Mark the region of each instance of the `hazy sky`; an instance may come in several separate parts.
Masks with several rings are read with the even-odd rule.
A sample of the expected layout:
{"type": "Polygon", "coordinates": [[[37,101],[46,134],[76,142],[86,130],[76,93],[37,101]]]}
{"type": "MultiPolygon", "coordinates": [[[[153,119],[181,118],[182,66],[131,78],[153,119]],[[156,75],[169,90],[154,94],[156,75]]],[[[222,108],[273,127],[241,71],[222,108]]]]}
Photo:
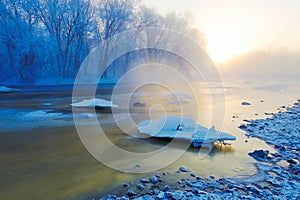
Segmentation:
{"type": "Polygon", "coordinates": [[[190,11],[195,17],[194,22],[197,27],[205,34],[208,45],[208,53],[215,62],[223,62],[236,55],[246,53],[258,49],[269,51],[269,49],[286,49],[293,52],[300,52],[300,0],[228,0],[224,1],[220,0],[143,0],[144,3],[153,7],[162,12],[174,11],[181,12],[190,11]]]}

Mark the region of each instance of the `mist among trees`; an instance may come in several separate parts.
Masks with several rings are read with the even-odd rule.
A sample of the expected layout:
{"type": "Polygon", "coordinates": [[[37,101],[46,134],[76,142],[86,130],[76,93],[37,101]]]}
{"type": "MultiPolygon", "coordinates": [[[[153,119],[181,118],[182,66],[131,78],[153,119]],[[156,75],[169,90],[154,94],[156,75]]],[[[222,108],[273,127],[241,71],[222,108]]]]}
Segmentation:
{"type": "MultiPolygon", "coordinates": [[[[205,43],[202,34],[198,30],[193,28],[191,24],[191,17],[186,14],[181,14],[171,13],[164,15],[160,14],[153,9],[144,6],[136,0],[101,0],[95,1],[83,0],[3,0],[0,3],[0,83],[11,84],[34,84],[41,80],[70,80],[74,79],[81,64],[91,49],[97,46],[98,44],[116,34],[131,29],[142,29],[148,27],[158,27],[172,29],[182,32],[189,35],[197,40],[204,45],[205,43]]],[[[123,60],[134,58],[131,54],[123,60]]],[[[126,62],[119,66],[126,68],[126,62]]],[[[114,74],[104,75],[111,78],[114,74]]],[[[110,70],[114,72],[117,70],[110,70]]]]}

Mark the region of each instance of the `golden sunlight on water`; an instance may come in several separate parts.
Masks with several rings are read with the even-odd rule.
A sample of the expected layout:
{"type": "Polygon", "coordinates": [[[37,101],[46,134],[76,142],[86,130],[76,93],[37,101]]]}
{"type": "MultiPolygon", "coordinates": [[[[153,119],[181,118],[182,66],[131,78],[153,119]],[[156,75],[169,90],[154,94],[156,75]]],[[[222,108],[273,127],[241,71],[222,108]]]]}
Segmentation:
{"type": "MultiPolygon", "coordinates": [[[[21,198],[28,199],[76,199],[80,196],[102,191],[118,183],[142,176],[147,176],[147,174],[132,174],[120,172],[107,167],[92,157],[82,144],[73,126],[47,128],[47,127],[30,130],[1,132],[0,137],[1,144],[0,149],[0,188],[1,196],[7,199],[17,199],[21,198]]],[[[204,87],[197,86],[203,90],[197,94],[199,100],[198,111],[189,108],[186,115],[192,116],[196,113],[190,113],[191,111],[198,112],[200,116],[199,122],[207,127],[212,125],[211,118],[225,122],[217,128],[236,136],[238,141],[232,142],[232,148],[215,148],[206,158],[199,158],[197,149],[189,148],[180,159],[160,171],[173,173],[181,166],[185,166],[201,176],[213,175],[217,177],[243,177],[255,174],[257,169],[252,165],[255,161],[246,154],[256,148],[274,150],[262,141],[257,139],[249,139],[245,137],[244,132],[237,128],[243,119],[265,118],[264,112],[275,112],[278,107],[292,102],[296,99],[291,94],[299,91],[299,86],[288,86],[286,92],[279,93],[255,88],[254,84],[240,83],[227,83],[225,87],[226,97],[224,113],[212,113],[211,95],[213,95],[215,104],[223,104],[220,94],[220,88],[217,84],[210,94],[204,87]],[[248,107],[240,106],[243,100],[249,101],[252,105],[248,107]],[[232,118],[233,114],[240,118],[232,118]],[[250,141],[245,143],[245,139],[250,141]]],[[[112,115],[108,113],[99,113],[98,118],[109,139],[122,149],[133,152],[149,152],[159,149],[170,141],[151,138],[141,138],[133,137],[124,133],[114,124],[112,115]]],[[[132,103],[137,100],[148,103],[146,108],[131,108],[132,118],[137,121],[148,118],[148,108],[153,104],[162,104],[169,113],[175,115],[181,112],[180,106],[165,103],[170,99],[159,98],[163,95],[168,94],[165,90],[155,87],[142,89],[131,99],[132,103]]],[[[158,117],[161,113],[158,107],[159,112],[152,111],[153,117],[158,117]]],[[[31,99],[25,99],[22,103],[26,106],[31,99]]],[[[117,114],[122,115],[122,103],[120,103],[120,110],[117,114]]],[[[137,131],[135,127],[129,127],[132,132],[137,131]]],[[[115,161],[121,163],[122,159],[115,161]]],[[[122,94],[117,97],[122,99],[122,94]]],[[[62,105],[68,105],[67,101],[62,105]]]]}

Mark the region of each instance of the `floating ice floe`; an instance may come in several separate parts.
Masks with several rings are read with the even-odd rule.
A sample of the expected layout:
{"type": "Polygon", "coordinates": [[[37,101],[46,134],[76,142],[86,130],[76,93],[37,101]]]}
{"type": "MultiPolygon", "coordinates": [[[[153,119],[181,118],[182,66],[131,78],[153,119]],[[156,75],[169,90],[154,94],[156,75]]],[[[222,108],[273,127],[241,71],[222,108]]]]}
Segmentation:
{"type": "Polygon", "coordinates": [[[92,119],[97,118],[97,115],[96,114],[88,113],[80,113],[82,114],[78,114],[77,117],[77,118],[82,119],[92,119]]]}
{"type": "Polygon", "coordinates": [[[36,110],[38,111],[33,111],[25,114],[23,115],[24,117],[35,118],[42,118],[57,117],[62,115],[62,113],[58,113],[50,112],[50,110],[36,110]]]}
{"type": "Polygon", "coordinates": [[[171,98],[186,99],[192,99],[192,97],[191,96],[187,94],[177,93],[173,93],[168,95],[163,95],[162,98],[171,98]]]}
{"type": "Polygon", "coordinates": [[[74,122],[70,119],[72,119],[72,115],[70,114],[65,114],[48,109],[42,110],[29,110],[27,111],[15,109],[0,109],[0,130],[3,131],[17,131],[30,130],[35,128],[46,127],[46,128],[51,127],[72,126],[74,122]],[[4,116],[6,117],[1,117],[4,116]]]}
{"type": "Polygon", "coordinates": [[[105,108],[110,108],[114,107],[115,108],[119,106],[115,104],[111,101],[108,101],[103,99],[93,98],[94,99],[84,100],[80,102],[70,104],[72,105],[70,106],[77,107],[88,107],[105,108]]]}
{"type": "Polygon", "coordinates": [[[179,105],[184,104],[188,104],[188,101],[187,101],[183,99],[173,99],[169,101],[168,104],[181,104],[179,105]]]}
{"type": "Polygon", "coordinates": [[[42,103],[42,106],[52,106],[52,103],[42,103]]]}
{"type": "Polygon", "coordinates": [[[200,125],[195,123],[193,119],[187,117],[171,116],[166,116],[160,118],[156,120],[149,120],[141,121],[138,125],[138,129],[140,133],[147,134],[153,137],[162,138],[181,139],[189,141],[193,144],[194,147],[201,147],[199,146],[205,147],[212,148],[214,143],[217,141],[236,140],[236,137],[229,134],[225,133],[215,130],[214,126],[208,129],[200,125]]]}
{"type": "Polygon", "coordinates": [[[171,94],[162,96],[162,98],[171,99],[168,103],[169,104],[188,104],[190,99],[192,99],[192,97],[190,95],[186,94],[176,93],[171,94]]]}
{"type": "Polygon", "coordinates": [[[19,89],[16,89],[3,86],[0,86],[0,92],[10,92],[19,91],[19,89]]]}

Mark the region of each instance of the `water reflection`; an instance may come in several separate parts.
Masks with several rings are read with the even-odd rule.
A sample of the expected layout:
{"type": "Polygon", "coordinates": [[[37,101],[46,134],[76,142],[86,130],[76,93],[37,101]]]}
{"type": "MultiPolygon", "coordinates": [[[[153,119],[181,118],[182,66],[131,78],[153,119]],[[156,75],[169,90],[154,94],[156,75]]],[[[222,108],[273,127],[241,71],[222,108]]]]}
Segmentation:
{"type": "MultiPolygon", "coordinates": [[[[33,92],[15,93],[0,96],[0,123],[1,127],[0,136],[0,194],[8,199],[17,199],[21,197],[28,199],[55,199],[60,198],[69,199],[76,198],[81,194],[97,191],[123,181],[138,177],[139,175],[122,173],[108,168],[93,158],[86,150],[80,141],[73,125],[70,106],[71,100],[69,96],[70,91],[66,89],[50,92],[54,88],[43,90],[37,89],[33,92]],[[60,121],[67,122],[63,126],[48,128],[46,119],[37,119],[30,121],[22,121],[22,114],[35,110],[46,109],[42,104],[49,101],[53,105],[46,108],[54,112],[62,112],[65,118],[54,121],[58,126],[60,121]],[[42,127],[31,129],[24,127],[30,124],[34,124],[36,120],[42,127]]],[[[247,138],[242,131],[237,128],[243,119],[252,119],[265,117],[264,112],[274,112],[278,107],[294,102],[294,94],[299,93],[299,86],[290,85],[284,93],[255,89],[254,85],[248,84],[244,87],[241,83],[235,85],[231,83],[227,90],[225,119],[223,127],[218,128],[236,136],[237,140],[231,146],[219,147],[217,144],[207,157],[202,158],[198,157],[199,149],[189,148],[182,157],[161,171],[175,172],[179,166],[184,166],[203,176],[213,175],[217,177],[244,177],[256,173],[256,168],[252,165],[255,161],[246,154],[256,148],[275,151],[262,140],[247,138]],[[243,99],[252,103],[251,107],[243,107],[239,104],[243,99]],[[233,114],[239,118],[232,118],[233,114]]],[[[104,128],[108,138],[121,148],[134,152],[149,152],[154,151],[169,143],[169,140],[164,140],[153,138],[139,138],[123,133],[113,122],[114,118],[111,113],[99,110],[97,117],[104,128]]],[[[132,102],[137,101],[146,102],[147,107],[130,107],[131,117],[137,122],[142,119],[148,118],[148,109],[152,101],[157,101],[170,108],[169,112],[174,114],[178,113],[178,107],[168,104],[166,100],[150,93],[144,91],[133,97],[132,102]]],[[[198,122],[206,126],[210,126],[211,111],[209,100],[205,97],[209,95],[204,91],[201,96],[199,112],[204,115],[198,122]]],[[[137,127],[127,127],[130,131],[138,136],[137,127]]],[[[110,99],[107,90],[98,97],[110,99]]],[[[118,113],[121,117],[123,112],[121,103],[118,113]]],[[[218,87],[211,93],[218,95],[218,87]]],[[[180,148],[180,141],[175,148],[180,148]]],[[[122,100],[122,94],[118,97],[122,100]]]]}

